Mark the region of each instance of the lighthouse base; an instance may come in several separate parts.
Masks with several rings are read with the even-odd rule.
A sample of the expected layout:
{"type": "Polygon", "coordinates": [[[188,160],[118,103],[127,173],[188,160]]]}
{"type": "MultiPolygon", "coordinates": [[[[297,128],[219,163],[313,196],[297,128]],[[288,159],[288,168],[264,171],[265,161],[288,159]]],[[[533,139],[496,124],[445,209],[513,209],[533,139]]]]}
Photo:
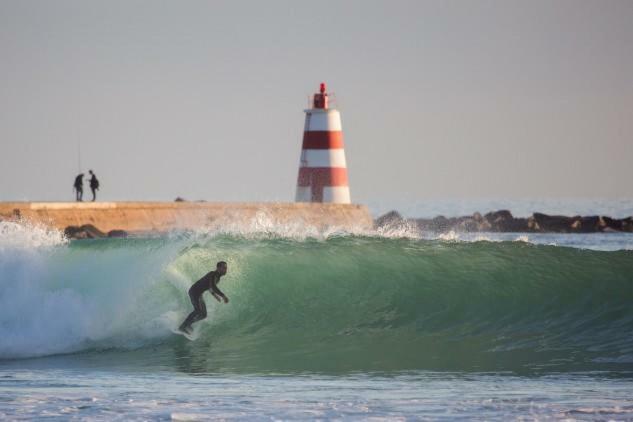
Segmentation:
{"type": "Polygon", "coordinates": [[[309,186],[304,187],[297,187],[296,202],[317,202],[340,204],[350,204],[351,201],[349,187],[345,186],[339,187],[336,186],[332,187],[323,187],[322,192],[313,192],[313,189],[309,186]]]}

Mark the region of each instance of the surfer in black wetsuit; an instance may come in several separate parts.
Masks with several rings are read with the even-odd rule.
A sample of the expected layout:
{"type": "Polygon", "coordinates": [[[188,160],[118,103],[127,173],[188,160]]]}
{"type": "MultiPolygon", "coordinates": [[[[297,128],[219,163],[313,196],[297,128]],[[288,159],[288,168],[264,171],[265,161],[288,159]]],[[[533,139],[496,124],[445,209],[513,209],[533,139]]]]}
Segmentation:
{"type": "Polygon", "coordinates": [[[227,263],[223,261],[217,263],[216,270],[208,273],[192,285],[188,293],[194,309],[180,326],[178,330],[190,334],[192,329],[191,325],[195,322],[205,319],[207,315],[206,305],[203,299],[203,292],[209,290],[214,298],[219,302],[229,303],[228,297],[221,292],[217,286],[221,277],[227,273],[227,263]]]}

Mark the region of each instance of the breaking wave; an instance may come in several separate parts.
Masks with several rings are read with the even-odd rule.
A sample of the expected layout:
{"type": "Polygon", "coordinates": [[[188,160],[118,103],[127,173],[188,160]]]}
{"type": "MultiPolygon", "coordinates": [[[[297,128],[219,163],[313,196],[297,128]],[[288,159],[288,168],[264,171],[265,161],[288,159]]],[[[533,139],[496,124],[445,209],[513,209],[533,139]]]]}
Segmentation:
{"type": "Polygon", "coordinates": [[[604,252],[531,244],[524,237],[508,242],[462,242],[422,239],[413,237],[348,234],[335,231],[317,236],[287,236],[258,226],[246,233],[184,233],[156,238],[105,239],[67,242],[58,233],[0,224],[0,360],[73,353],[112,365],[154,366],[196,371],[233,370],[237,371],[474,370],[547,371],[632,369],[633,353],[633,251],[604,252]],[[220,260],[229,261],[229,272],[220,285],[232,302],[220,306],[208,295],[209,318],[197,325],[195,342],[170,332],[190,310],[186,289],[220,260]]]}

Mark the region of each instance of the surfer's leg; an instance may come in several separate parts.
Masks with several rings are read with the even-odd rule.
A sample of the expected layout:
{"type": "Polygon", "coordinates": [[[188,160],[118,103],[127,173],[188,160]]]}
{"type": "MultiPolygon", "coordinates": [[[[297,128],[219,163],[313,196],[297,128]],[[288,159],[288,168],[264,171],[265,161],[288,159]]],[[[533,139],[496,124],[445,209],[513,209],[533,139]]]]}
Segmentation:
{"type": "Polygon", "coordinates": [[[191,328],[191,324],[193,323],[196,316],[198,312],[197,302],[197,298],[189,294],[190,300],[191,301],[194,308],[194,309],[187,317],[180,326],[179,329],[181,331],[188,332],[191,328]]]}
{"type": "Polygon", "coordinates": [[[191,323],[191,324],[198,321],[205,319],[207,316],[206,304],[205,303],[201,296],[199,296],[197,303],[198,301],[196,308],[195,306],[195,311],[196,313],[191,323]]]}
{"type": "Polygon", "coordinates": [[[194,309],[188,316],[179,328],[182,331],[188,332],[190,330],[193,323],[203,319],[207,317],[206,305],[201,296],[197,297],[190,297],[191,301],[194,307],[194,309]]]}
{"type": "Polygon", "coordinates": [[[194,321],[197,315],[197,310],[193,310],[187,317],[184,322],[180,325],[179,330],[186,332],[187,332],[191,329],[191,325],[194,321]]]}

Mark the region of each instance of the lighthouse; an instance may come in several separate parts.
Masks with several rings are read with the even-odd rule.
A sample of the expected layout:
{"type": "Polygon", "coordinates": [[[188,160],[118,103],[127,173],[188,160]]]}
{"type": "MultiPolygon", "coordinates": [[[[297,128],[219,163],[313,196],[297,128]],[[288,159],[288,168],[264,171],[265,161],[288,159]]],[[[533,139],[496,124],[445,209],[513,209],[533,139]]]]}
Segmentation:
{"type": "Polygon", "coordinates": [[[329,107],[329,99],[325,84],[321,82],[319,92],[314,94],[312,98],[312,108],[305,110],[306,115],[296,194],[296,202],[351,203],[350,194],[340,115],[339,111],[329,107]]]}

